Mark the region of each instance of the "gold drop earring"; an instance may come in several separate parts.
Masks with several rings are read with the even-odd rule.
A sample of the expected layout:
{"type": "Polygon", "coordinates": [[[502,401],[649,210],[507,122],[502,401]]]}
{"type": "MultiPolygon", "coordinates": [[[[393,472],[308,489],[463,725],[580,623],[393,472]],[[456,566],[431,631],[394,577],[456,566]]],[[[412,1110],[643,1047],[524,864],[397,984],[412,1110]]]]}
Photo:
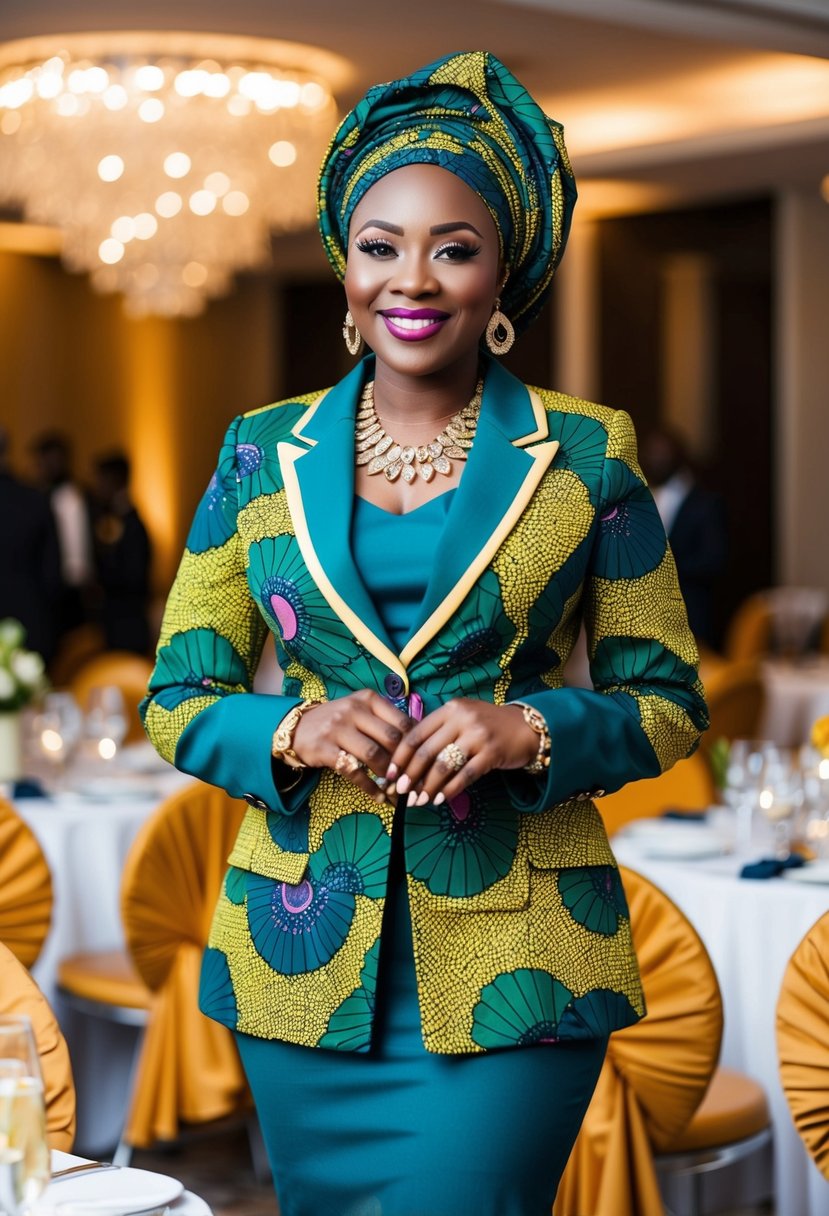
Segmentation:
{"type": "Polygon", "coordinates": [[[342,333],[347,348],[350,354],[354,356],[358,354],[362,344],[362,336],[355,323],[352,313],[349,308],[345,316],[342,333]]]}
{"type": "Polygon", "coordinates": [[[498,356],[504,356],[512,347],[515,340],[515,330],[509,319],[501,310],[500,296],[495,299],[495,307],[485,331],[485,339],[487,347],[492,354],[498,356]]]}

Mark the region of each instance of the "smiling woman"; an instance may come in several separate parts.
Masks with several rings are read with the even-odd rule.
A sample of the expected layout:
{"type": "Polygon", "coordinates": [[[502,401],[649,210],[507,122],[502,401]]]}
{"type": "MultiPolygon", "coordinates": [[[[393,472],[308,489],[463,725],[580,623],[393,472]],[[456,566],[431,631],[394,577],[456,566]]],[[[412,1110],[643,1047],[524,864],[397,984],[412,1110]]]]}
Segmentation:
{"type": "Polygon", "coordinates": [[[284,1216],[546,1216],[600,1070],[609,1034],[645,1013],[624,893],[593,795],[660,772],[693,749],[707,717],[672,558],[638,465],[628,415],[515,380],[495,358],[539,311],[564,247],[576,193],[561,133],[497,58],[477,52],[448,56],[411,77],[372,89],[338,129],[322,167],[318,204],[324,245],[347,296],[344,337],[355,355],[364,339],[370,352],[336,385],[234,420],[196,519],[166,612],[158,658],[142,712],[156,747],[177,765],[250,803],[214,918],[202,976],[201,1009],[234,1030],[259,1111],[284,1216]],[[562,672],[583,619],[589,639],[594,689],[565,689],[562,672]],[[252,676],[270,636],[286,678],[279,697],[253,693],[252,676]]]}

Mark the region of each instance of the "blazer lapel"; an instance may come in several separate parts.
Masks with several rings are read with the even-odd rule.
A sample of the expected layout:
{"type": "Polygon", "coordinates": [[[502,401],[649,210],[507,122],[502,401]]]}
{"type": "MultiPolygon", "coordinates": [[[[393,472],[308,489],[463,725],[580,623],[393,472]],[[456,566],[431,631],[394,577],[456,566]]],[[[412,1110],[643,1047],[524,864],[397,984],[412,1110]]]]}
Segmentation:
{"type": "Polygon", "coordinates": [[[473,448],[447,516],[442,540],[413,632],[400,657],[407,668],[412,660],[441,629],[463,601],[521,515],[559,447],[558,441],[545,441],[548,434],[547,414],[538,396],[498,364],[488,362],[481,414],[473,448]]]}
{"type": "Polygon", "coordinates": [[[406,673],[354,563],[350,536],[354,490],[354,427],[357,402],[367,373],[363,363],[313,404],[293,430],[298,442],[284,441],[278,445],[278,456],[298,545],[312,577],[334,612],[344,621],[364,648],[406,680],[406,673]]]}

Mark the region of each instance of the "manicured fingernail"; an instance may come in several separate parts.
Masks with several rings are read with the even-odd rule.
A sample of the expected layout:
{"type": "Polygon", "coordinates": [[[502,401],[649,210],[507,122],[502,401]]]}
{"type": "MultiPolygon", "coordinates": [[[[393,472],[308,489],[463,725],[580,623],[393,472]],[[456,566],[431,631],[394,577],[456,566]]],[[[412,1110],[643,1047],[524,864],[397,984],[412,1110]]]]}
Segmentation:
{"type": "Polygon", "coordinates": [[[391,763],[387,768],[386,777],[387,781],[393,781],[396,779],[399,770],[395,764],[391,763]]]}
{"type": "Polygon", "coordinates": [[[439,792],[432,801],[433,805],[438,806],[444,803],[445,799],[445,795],[441,792],[439,792]]]}
{"type": "Polygon", "coordinates": [[[407,807],[410,807],[416,803],[418,796],[416,791],[411,791],[408,795],[406,803],[407,807]]]}
{"type": "Polygon", "coordinates": [[[383,804],[387,801],[386,794],[383,790],[374,795],[374,800],[379,804],[383,804]]]}
{"type": "Polygon", "coordinates": [[[386,787],[386,794],[387,798],[391,798],[396,795],[398,791],[394,782],[390,782],[386,787]]]}
{"type": "Polygon", "coordinates": [[[428,792],[424,790],[419,795],[415,804],[415,805],[420,806],[426,805],[430,800],[428,792]]]}
{"type": "Polygon", "coordinates": [[[411,785],[410,779],[405,773],[396,780],[396,787],[399,794],[406,794],[411,785]]]}

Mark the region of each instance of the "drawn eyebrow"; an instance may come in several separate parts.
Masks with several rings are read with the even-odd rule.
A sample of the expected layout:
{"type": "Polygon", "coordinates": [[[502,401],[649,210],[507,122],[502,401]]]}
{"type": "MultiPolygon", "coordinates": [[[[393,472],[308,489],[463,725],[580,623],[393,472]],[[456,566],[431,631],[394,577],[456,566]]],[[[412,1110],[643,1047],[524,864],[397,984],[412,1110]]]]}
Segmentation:
{"type": "Polygon", "coordinates": [[[403,229],[390,223],[376,219],[371,219],[364,224],[356,235],[360,235],[364,230],[370,227],[375,227],[393,234],[401,236],[404,235],[403,229]]]}
{"type": "MultiPolygon", "coordinates": [[[[483,240],[482,235],[470,222],[460,221],[437,225],[429,229],[431,235],[442,235],[463,230],[469,230],[483,240]]],[[[373,219],[366,222],[356,234],[358,236],[367,228],[374,227],[398,236],[404,236],[404,231],[401,227],[379,219],[373,219]]]]}

